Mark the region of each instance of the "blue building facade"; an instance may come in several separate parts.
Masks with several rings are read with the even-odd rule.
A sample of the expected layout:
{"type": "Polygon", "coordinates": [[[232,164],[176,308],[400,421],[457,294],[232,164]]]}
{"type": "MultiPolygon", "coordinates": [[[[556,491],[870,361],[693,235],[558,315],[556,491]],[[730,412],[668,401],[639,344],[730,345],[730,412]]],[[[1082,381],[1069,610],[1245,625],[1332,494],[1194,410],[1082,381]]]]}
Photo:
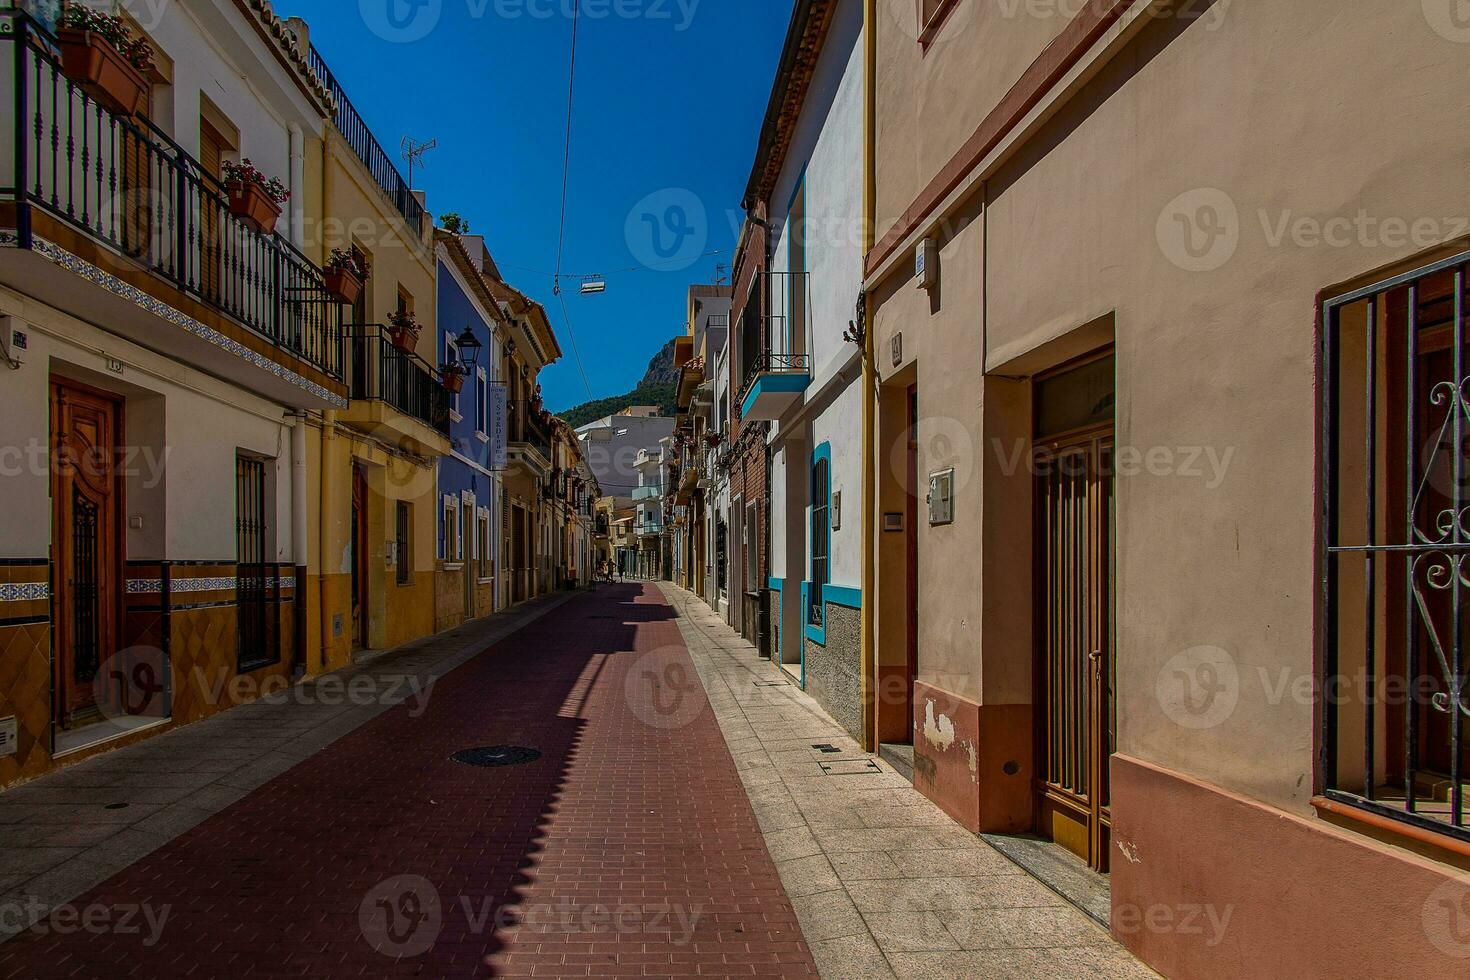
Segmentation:
{"type": "Polygon", "coordinates": [[[452,453],[439,461],[437,473],[438,513],[436,624],[441,629],[494,612],[507,604],[500,572],[505,558],[502,545],[503,508],[500,470],[504,463],[503,340],[495,307],[483,277],[493,267],[481,239],[437,233],[437,348],[440,366],[461,361],[458,340],[468,327],[481,344],[475,364],[467,369],[461,391],[450,396],[452,453]]]}

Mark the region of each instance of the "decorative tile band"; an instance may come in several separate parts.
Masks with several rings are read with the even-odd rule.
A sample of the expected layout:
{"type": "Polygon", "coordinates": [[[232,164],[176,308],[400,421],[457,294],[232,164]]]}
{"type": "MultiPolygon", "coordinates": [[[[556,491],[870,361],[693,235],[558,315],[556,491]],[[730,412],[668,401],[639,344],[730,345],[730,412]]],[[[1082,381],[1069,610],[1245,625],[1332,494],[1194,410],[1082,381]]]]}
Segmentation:
{"type": "MultiPolygon", "coordinates": [[[[200,577],[172,579],[170,583],[170,594],[206,592],[237,589],[239,580],[235,577],[200,577]]],[[[161,579],[128,579],[125,589],[129,595],[158,594],[162,592],[163,584],[161,579]]],[[[293,578],[267,578],[262,581],[267,588],[282,589],[294,589],[297,581],[293,578]]]]}
{"type": "MultiPolygon", "coordinates": [[[[126,282],[117,278],[53,243],[38,236],[33,238],[33,250],[58,265],[202,339],[243,359],[255,366],[338,408],[347,408],[347,400],[324,387],[292,371],[271,358],[236,341],[126,282]]],[[[19,239],[13,230],[0,231],[0,247],[18,247],[19,239]]]]}
{"type": "Polygon", "coordinates": [[[50,598],[50,585],[45,581],[35,583],[6,583],[0,584],[0,602],[11,602],[45,600],[50,598]]]}

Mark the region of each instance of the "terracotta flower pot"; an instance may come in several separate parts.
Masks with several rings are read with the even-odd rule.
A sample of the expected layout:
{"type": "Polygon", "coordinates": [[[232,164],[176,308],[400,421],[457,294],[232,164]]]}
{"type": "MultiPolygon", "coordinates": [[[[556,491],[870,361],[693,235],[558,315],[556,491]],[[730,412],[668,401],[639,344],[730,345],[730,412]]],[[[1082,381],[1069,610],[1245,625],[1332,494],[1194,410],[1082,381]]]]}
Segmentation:
{"type": "Polygon", "coordinates": [[[230,212],[264,236],[271,234],[282,211],[259,184],[238,182],[227,184],[230,212]]]}
{"type": "Polygon", "coordinates": [[[465,374],[458,372],[447,372],[442,375],[443,386],[450,394],[458,394],[462,392],[465,381],[465,374]]]}
{"type": "Polygon", "coordinates": [[[359,298],[364,287],[364,282],[354,274],[345,268],[329,268],[324,271],[325,288],[330,295],[341,303],[347,305],[354,305],[359,298]]]}
{"type": "Polygon", "coordinates": [[[406,328],[390,327],[390,339],[394,347],[406,353],[414,353],[417,340],[417,333],[406,328]]]}
{"type": "Polygon", "coordinates": [[[63,28],[57,34],[65,74],[79,84],[87,94],[113,112],[127,116],[135,115],[145,108],[150,85],[145,75],[131,64],[124,55],[102,36],[92,32],[63,28]]]}

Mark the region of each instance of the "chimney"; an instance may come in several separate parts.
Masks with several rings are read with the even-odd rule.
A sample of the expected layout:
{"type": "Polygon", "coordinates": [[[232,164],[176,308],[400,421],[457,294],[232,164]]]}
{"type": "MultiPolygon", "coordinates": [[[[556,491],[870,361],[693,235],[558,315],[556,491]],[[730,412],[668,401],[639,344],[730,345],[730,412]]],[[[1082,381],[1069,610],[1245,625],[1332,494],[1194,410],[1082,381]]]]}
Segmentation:
{"type": "Polygon", "coordinates": [[[310,51],[310,29],[305,20],[298,16],[292,16],[285,20],[286,27],[295,36],[297,49],[304,58],[310,51]]]}

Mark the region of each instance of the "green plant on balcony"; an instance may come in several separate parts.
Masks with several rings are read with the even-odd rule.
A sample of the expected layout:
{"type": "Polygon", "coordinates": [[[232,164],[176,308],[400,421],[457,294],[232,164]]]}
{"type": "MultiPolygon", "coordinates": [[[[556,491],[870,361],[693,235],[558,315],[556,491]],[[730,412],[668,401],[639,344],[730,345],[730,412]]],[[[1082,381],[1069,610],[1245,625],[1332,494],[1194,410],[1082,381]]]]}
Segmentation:
{"type": "Polygon", "coordinates": [[[456,212],[449,212],[440,216],[441,227],[449,233],[457,235],[466,235],[470,233],[470,223],[456,212]]]}
{"type": "Polygon", "coordinates": [[[370,267],[360,254],[350,249],[333,248],[323,270],[326,288],[329,294],[345,305],[353,305],[358,301],[370,272],[370,267]]]}
{"type": "Polygon", "coordinates": [[[291,194],[279,177],[268,178],[246,158],[238,163],[227,161],[223,164],[223,178],[229,197],[230,212],[262,234],[271,234],[282,212],[282,207],[291,194]]]}
{"type": "Polygon", "coordinates": [[[462,365],[456,362],[452,362],[441,368],[441,379],[444,387],[450,394],[458,394],[462,392],[468,370],[462,365]]]}
{"type": "Polygon", "coordinates": [[[411,311],[394,311],[388,315],[390,338],[394,346],[405,353],[414,353],[422,326],[415,316],[411,311]]]}
{"type": "Polygon", "coordinates": [[[78,83],[87,94],[112,111],[129,116],[145,109],[150,86],[147,74],[153,66],[153,49],[143,38],[135,36],[122,18],[75,4],[68,4],[57,36],[65,74],[78,83]]]}

